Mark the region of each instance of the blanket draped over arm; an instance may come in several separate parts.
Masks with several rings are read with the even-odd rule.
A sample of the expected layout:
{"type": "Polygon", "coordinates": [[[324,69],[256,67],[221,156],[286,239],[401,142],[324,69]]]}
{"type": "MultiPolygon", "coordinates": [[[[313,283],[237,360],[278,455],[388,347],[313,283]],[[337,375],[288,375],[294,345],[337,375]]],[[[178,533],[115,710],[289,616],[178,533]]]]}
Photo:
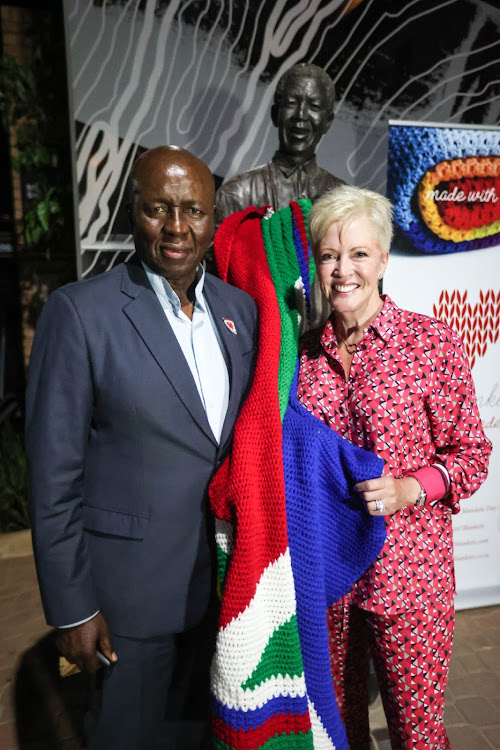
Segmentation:
{"type": "Polygon", "coordinates": [[[385,539],[385,519],[369,515],[351,487],[358,481],[382,475],[383,461],[376,456],[349,443],[306,410],[296,399],[299,319],[310,308],[310,284],[315,272],[307,237],[306,218],[312,203],[304,199],[269,216],[265,209],[250,208],[226,218],[216,235],[215,250],[220,278],[252,294],[259,309],[259,348],[253,385],[236,424],[232,451],[210,485],[210,504],[215,515],[221,609],[215,656],[212,667],[212,729],[217,750],[291,749],[347,750],[346,736],[336,704],[330,666],[326,608],[348,592],[357,579],[379,554],[385,539]]]}

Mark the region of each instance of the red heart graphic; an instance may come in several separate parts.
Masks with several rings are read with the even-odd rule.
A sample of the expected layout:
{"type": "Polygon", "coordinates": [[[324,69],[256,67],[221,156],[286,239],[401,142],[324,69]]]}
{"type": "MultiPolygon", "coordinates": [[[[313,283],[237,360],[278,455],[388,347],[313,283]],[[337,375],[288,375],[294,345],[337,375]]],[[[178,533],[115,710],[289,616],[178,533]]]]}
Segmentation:
{"type": "Polygon", "coordinates": [[[480,291],[479,296],[479,302],[471,303],[467,302],[468,290],[462,294],[457,290],[449,291],[443,290],[440,295],[438,304],[433,304],[433,312],[435,317],[446,323],[460,335],[464,342],[464,347],[472,368],[475,363],[477,357],[484,357],[488,343],[494,344],[498,340],[500,329],[500,291],[496,293],[492,290],[480,291]]]}

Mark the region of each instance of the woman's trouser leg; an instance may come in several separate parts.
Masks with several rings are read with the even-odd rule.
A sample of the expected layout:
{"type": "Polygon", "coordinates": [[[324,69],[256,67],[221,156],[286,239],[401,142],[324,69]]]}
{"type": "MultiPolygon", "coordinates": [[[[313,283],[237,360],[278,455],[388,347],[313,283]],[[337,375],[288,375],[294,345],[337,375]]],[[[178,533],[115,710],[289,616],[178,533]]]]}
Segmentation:
{"type": "Polygon", "coordinates": [[[351,605],[347,598],[328,609],[332,673],[338,704],[346,729],[350,750],[366,750],[370,749],[368,680],[370,652],[372,654],[387,721],[392,750],[448,750],[450,747],[443,721],[444,699],[450,661],[454,626],[454,606],[446,604],[425,610],[412,610],[392,616],[369,613],[351,605]]]}
{"type": "Polygon", "coordinates": [[[448,750],[450,746],[443,720],[445,692],[451,655],[454,625],[454,606],[447,603],[426,609],[412,609],[393,616],[365,613],[370,633],[370,644],[387,721],[392,750],[448,750]]]}
{"type": "Polygon", "coordinates": [[[350,750],[370,750],[369,707],[369,637],[363,611],[351,606],[349,596],[328,609],[328,617],[330,641],[331,667],[337,702],[346,730],[350,750]]]}

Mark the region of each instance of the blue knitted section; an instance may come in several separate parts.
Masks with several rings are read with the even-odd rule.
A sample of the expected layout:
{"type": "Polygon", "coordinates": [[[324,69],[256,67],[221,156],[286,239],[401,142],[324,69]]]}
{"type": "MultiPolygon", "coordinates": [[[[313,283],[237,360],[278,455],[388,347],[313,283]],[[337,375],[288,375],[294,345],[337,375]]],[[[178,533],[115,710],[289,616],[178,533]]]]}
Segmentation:
{"type": "Polygon", "coordinates": [[[311,303],[311,287],[309,279],[309,262],[310,252],[308,248],[303,249],[303,244],[299,230],[296,224],[295,217],[292,215],[294,242],[301,276],[304,286],[304,292],[306,300],[308,319],[310,315],[311,303]]]}
{"type": "Polygon", "coordinates": [[[306,696],[286,696],[280,695],[264,703],[262,707],[247,711],[240,709],[233,709],[229,708],[212,697],[212,702],[211,707],[213,714],[221,719],[236,730],[244,729],[246,731],[253,729],[264,724],[268,719],[281,713],[289,715],[306,714],[308,711],[308,702],[306,696]]]}
{"type": "Polygon", "coordinates": [[[403,235],[413,247],[421,248],[425,252],[436,254],[445,254],[461,252],[495,246],[499,244],[499,235],[496,234],[457,243],[439,238],[421,220],[412,222],[408,230],[400,229],[403,235]]]}
{"type": "Polygon", "coordinates": [[[385,541],[386,529],[384,518],[369,515],[361,500],[351,489],[356,482],[380,476],[384,466],[382,459],[350,443],[313,415],[297,401],[297,369],[283,423],[283,456],[285,476],[287,519],[291,560],[297,600],[297,617],[308,696],[337,750],[347,750],[347,740],[336,702],[330,669],[327,618],[327,608],[350,590],[353,584],[377,557],[385,541]]]}
{"type": "Polygon", "coordinates": [[[487,247],[498,244],[499,240],[498,234],[478,239],[456,243],[450,240],[444,240],[437,236],[427,227],[420,214],[416,197],[416,193],[419,182],[428,170],[443,161],[472,156],[500,155],[500,132],[457,128],[394,125],[389,127],[387,195],[394,207],[394,220],[397,227],[409,244],[409,249],[429,254],[439,254],[452,253],[487,247]]]}

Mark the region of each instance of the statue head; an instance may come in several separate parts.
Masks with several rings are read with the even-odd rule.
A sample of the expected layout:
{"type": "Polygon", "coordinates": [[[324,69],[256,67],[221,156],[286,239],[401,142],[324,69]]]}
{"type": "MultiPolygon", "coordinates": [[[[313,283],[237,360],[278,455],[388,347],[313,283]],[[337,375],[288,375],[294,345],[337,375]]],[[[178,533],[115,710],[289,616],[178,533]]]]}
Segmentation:
{"type": "Polygon", "coordinates": [[[278,81],[271,111],[272,122],[279,130],[279,149],[289,155],[298,163],[306,162],[312,157],[321,138],[328,130],[334,118],[333,112],[335,93],[334,85],[329,75],[321,67],[308,63],[300,63],[287,70],[278,81]]]}

